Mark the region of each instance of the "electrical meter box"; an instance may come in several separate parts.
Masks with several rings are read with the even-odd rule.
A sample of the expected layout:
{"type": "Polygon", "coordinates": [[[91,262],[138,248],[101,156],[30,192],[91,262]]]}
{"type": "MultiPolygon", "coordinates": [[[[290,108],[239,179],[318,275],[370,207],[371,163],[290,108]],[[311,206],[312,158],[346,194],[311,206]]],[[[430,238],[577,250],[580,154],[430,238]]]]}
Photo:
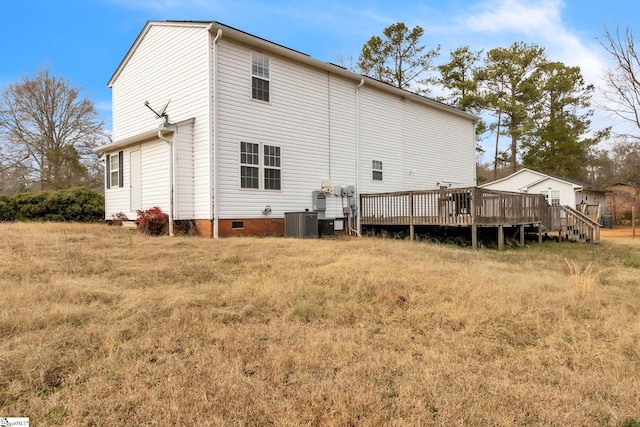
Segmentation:
{"type": "Polygon", "coordinates": [[[317,212],[322,212],[326,211],[326,193],[322,191],[317,191],[317,190],[312,192],[312,211],[317,212]]]}
{"type": "Polygon", "coordinates": [[[347,197],[354,197],[355,195],[355,186],[347,186],[346,189],[346,193],[347,197]]]}

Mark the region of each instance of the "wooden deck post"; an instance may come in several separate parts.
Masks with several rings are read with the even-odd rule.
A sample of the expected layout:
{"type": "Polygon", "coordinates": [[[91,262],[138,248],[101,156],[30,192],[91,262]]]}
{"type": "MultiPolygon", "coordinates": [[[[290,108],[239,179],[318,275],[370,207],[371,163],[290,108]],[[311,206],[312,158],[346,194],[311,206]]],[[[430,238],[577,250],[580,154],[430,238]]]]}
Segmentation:
{"type": "Polygon", "coordinates": [[[523,246],[525,245],[525,227],[524,225],[520,225],[520,245],[523,246]]]}
{"type": "Polygon", "coordinates": [[[538,243],[541,244],[542,244],[543,240],[543,236],[542,231],[543,224],[542,223],[538,223],[538,243]]]}
{"type": "Polygon", "coordinates": [[[477,226],[476,224],[472,224],[471,227],[472,247],[473,249],[477,249],[478,248],[477,233],[477,226]]]}
{"type": "Polygon", "coordinates": [[[412,191],[409,195],[410,210],[409,214],[410,216],[409,220],[410,226],[410,241],[412,241],[415,239],[414,220],[414,194],[412,191]]]}
{"type": "Polygon", "coordinates": [[[504,227],[502,224],[498,226],[498,250],[500,251],[504,250],[504,227]]]}

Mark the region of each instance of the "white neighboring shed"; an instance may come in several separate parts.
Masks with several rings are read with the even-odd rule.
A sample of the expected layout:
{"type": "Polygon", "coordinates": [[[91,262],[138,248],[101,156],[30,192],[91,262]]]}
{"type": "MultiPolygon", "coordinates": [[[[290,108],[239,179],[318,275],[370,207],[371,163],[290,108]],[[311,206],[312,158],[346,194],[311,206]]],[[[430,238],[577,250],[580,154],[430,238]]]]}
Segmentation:
{"type": "Polygon", "coordinates": [[[562,177],[552,175],[524,168],[506,177],[480,186],[487,189],[535,194],[544,194],[549,204],[567,206],[580,210],[582,205],[589,205],[594,212],[600,206],[600,213],[604,213],[606,208],[605,197],[605,192],[597,189],[588,184],[562,177]]]}
{"type": "Polygon", "coordinates": [[[97,148],[107,158],[107,181],[119,179],[119,185],[106,185],[106,220],[121,212],[133,220],[136,210],[159,206],[178,220],[194,220],[199,231],[204,235],[282,234],[285,212],[313,210],[312,192],[326,190],[325,218],[340,218],[352,202],[357,206],[346,215],[357,217],[358,194],[394,191],[434,189],[448,182],[460,187],[475,185],[475,125],[477,117],[451,107],[312,58],[304,54],[216,22],[150,21],[146,25],[108,83],[113,95],[113,143],[97,148]],[[146,100],[157,109],[171,99],[167,112],[172,124],[158,136],[159,120],[144,105],[146,100]],[[334,188],[354,187],[354,195],[346,197],[334,188]]]}

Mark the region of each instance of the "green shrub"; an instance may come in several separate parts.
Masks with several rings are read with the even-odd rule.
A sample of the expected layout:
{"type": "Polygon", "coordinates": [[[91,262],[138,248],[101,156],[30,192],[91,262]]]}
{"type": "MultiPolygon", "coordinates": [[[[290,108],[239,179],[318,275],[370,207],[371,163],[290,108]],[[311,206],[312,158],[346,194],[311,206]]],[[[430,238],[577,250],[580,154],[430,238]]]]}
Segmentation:
{"type": "Polygon", "coordinates": [[[49,221],[64,222],[68,221],[79,222],[96,222],[104,220],[104,197],[98,193],[85,188],[78,187],[69,189],[54,191],[31,193],[19,193],[8,199],[6,203],[0,202],[0,221],[16,220],[21,221],[49,221]]]}
{"type": "Polygon", "coordinates": [[[4,196],[0,196],[0,221],[14,221],[16,216],[15,207],[13,201],[8,197],[4,196]]]}

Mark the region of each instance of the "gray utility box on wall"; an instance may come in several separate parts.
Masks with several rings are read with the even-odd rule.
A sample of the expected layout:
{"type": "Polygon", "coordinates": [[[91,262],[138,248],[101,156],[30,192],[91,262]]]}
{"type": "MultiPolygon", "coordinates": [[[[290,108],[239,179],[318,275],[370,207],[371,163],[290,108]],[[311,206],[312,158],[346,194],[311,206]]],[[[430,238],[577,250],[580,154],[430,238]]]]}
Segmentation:
{"type": "Polygon", "coordinates": [[[317,212],[285,212],[285,237],[305,238],[318,237],[318,216],[317,212]]]}

